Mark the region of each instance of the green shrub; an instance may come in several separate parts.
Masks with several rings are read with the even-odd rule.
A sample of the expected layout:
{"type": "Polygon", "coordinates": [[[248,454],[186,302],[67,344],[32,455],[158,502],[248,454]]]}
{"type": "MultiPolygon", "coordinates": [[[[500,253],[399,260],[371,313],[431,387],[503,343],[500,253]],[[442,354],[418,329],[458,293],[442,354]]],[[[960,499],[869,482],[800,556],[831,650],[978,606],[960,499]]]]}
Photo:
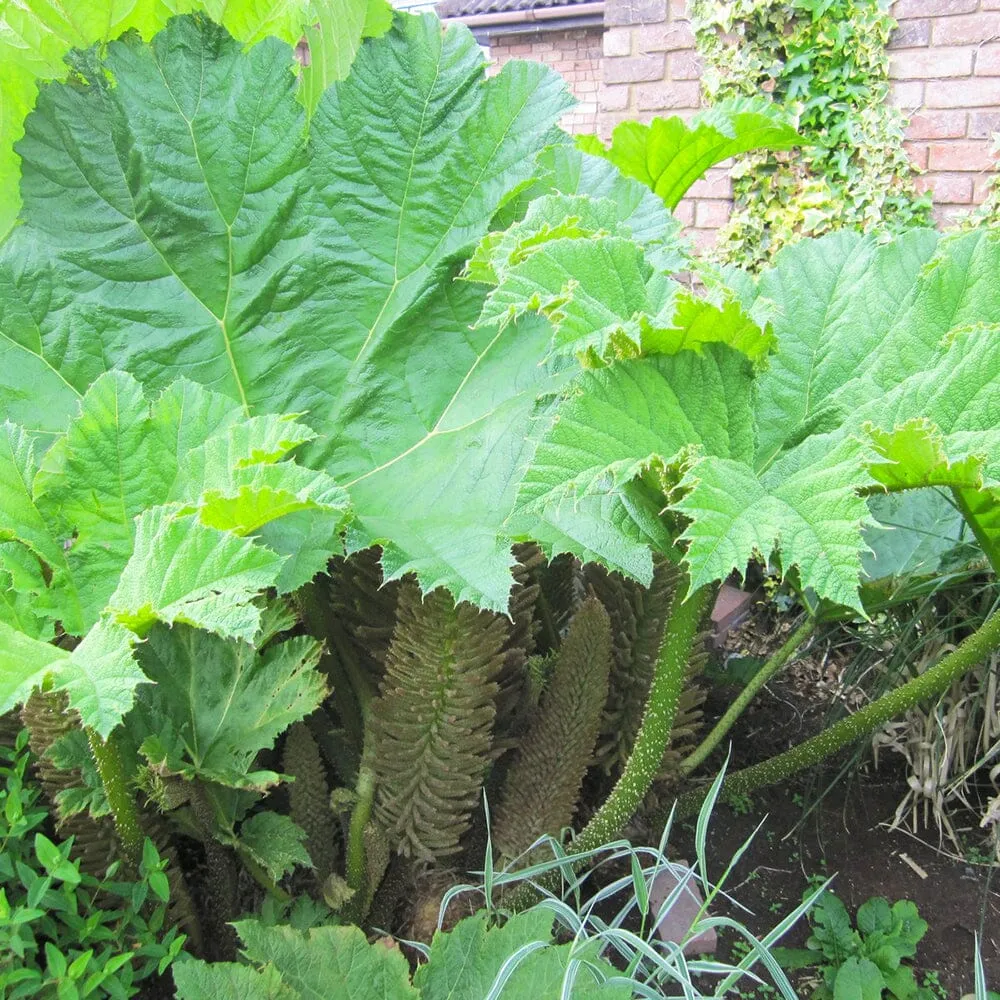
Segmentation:
{"type": "Polygon", "coordinates": [[[185,935],[165,925],[170,892],[163,863],[151,842],[146,840],[138,881],[116,880],[117,863],[102,880],[81,872],[79,862],[70,859],[71,842],[52,841],[43,831],[49,815],[31,778],[26,731],[21,731],[13,747],[0,746],[0,953],[0,993],[9,1000],[32,997],[74,1000],[90,997],[126,998],[138,994],[140,983],[164,972],[183,947],[185,935]]]}

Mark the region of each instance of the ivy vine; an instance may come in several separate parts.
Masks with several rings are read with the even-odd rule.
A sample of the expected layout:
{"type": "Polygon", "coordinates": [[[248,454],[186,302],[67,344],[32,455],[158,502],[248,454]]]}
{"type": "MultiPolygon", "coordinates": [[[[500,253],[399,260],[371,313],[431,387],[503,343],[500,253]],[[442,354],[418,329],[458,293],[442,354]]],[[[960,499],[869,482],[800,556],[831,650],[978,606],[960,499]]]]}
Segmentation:
{"type": "Polygon", "coordinates": [[[888,12],[888,0],[690,0],[690,15],[704,65],[703,86],[709,102],[737,95],[766,93],[795,119],[810,144],[788,153],[754,153],[741,158],[733,171],[736,206],[729,223],[719,234],[717,256],[751,266],[762,264],[791,239],[844,227],[890,232],[931,223],[930,197],[918,195],[914,183],[916,173],[903,148],[905,118],[888,104],[889,65],[886,47],[895,22],[888,12]]]}

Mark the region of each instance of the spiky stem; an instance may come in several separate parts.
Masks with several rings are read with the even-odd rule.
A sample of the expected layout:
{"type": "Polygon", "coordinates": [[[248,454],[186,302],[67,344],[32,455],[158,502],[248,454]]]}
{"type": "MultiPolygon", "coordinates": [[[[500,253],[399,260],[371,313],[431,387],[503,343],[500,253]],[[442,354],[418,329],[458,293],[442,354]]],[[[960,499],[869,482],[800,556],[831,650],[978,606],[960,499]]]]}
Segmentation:
{"type": "Polygon", "coordinates": [[[680,776],[687,776],[703,763],[730,730],[761,688],[790,661],[801,646],[812,635],[815,625],[815,618],[810,614],[747,684],[715,726],[694,751],[679,764],[680,776]]]}
{"type": "MultiPolygon", "coordinates": [[[[346,867],[346,874],[348,886],[354,893],[346,908],[346,914],[353,918],[355,911],[363,905],[367,896],[366,889],[367,870],[364,841],[364,831],[371,815],[376,783],[374,771],[363,763],[359,770],[356,792],[357,798],[351,817],[348,835],[346,867]]],[[[357,912],[357,919],[364,915],[357,912]]]]}
{"type": "MultiPolygon", "coordinates": [[[[976,631],[933,667],[808,740],[776,756],[728,776],[722,787],[724,792],[744,794],[780,781],[823,760],[850,743],[862,739],[893,718],[903,713],[921,701],[939,696],[957,679],[980,663],[992,652],[1000,647],[1000,612],[996,612],[976,631]]],[[[707,792],[699,789],[686,794],[678,800],[677,815],[682,817],[696,814],[707,792]]]]}
{"type": "Polygon", "coordinates": [[[687,677],[687,667],[703,616],[713,592],[712,588],[704,586],[685,599],[685,588],[679,585],[673,594],[664,637],[657,661],[645,711],[634,745],[620,777],[607,799],[573,843],[574,852],[593,850],[617,836],[639,808],[658,773],[667,749],[679,699],[687,677]]]}
{"type": "Polygon", "coordinates": [[[119,845],[124,861],[133,874],[138,873],[140,869],[145,836],[140,820],[137,805],[129,784],[118,746],[113,733],[105,740],[94,729],[87,729],[86,733],[93,758],[103,785],[108,804],[113,818],[119,845]]]}

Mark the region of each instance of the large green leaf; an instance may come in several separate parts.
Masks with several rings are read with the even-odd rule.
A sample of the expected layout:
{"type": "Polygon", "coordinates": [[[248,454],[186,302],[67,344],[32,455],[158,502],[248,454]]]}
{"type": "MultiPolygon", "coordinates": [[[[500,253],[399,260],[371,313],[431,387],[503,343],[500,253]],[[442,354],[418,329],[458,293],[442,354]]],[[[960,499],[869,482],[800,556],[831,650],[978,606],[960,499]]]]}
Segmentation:
{"type": "Polygon", "coordinates": [[[108,613],[138,635],[145,636],[155,622],[191,624],[223,636],[252,641],[258,629],[261,613],[251,600],[276,582],[282,558],[271,550],[227,532],[207,527],[192,517],[176,518],[168,508],[161,507],[145,512],[137,519],[134,550],[119,579],[118,586],[108,601],[108,613]]]}
{"type": "Polygon", "coordinates": [[[485,912],[462,920],[452,931],[435,933],[427,962],[419,966],[410,984],[409,965],[400,950],[383,939],[370,944],[361,930],[355,926],[319,927],[303,932],[288,926],[266,926],[254,919],[235,922],[245,955],[257,968],[243,973],[237,965],[210,965],[193,959],[173,967],[179,1000],[200,1000],[231,995],[237,984],[250,999],[288,996],[305,1000],[449,1000],[486,997],[499,982],[504,1000],[556,1000],[569,995],[580,1000],[628,1000],[634,993],[628,984],[609,985],[604,981],[621,974],[597,956],[594,942],[581,946],[552,944],[553,917],[547,909],[539,908],[513,916],[502,927],[490,926],[485,912]],[[578,961],[574,980],[567,977],[573,959],[578,961]]]}
{"type": "Polygon", "coordinates": [[[671,543],[655,510],[645,510],[641,494],[630,488],[630,482],[647,470],[683,465],[698,447],[748,462],[753,453],[750,362],[733,350],[713,346],[700,353],[685,351],[672,356],[623,361],[601,370],[584,372],[571,385],[522,480],[510,529],[541,541],[550,554],[568,550],[585,558],[598,557],[610,567],[649,582],[653,569],[648,545],[663,549],[671,543]],[[604,495],[609,503],[593,502],[604,495]]]}
{"type": "MultiPolygon", "coordinates": [[[[0,412],[29,413],[34,432],[52,432],[105,365],[120,366],[155,388],[183,375],[230,395],[249,414],[303,412],[319,436],[306,453],[349,489],[355,512],[351,545],[383,543],[389,575],[415,570],[426,588],[444,583],[457,595],[505,609],[510,582],[510,541],[497,533],[529,451],[523,430],[540,396],[558,385],[558,372],[537,364],[550,337],[546,325],[530,318],[503,332],[470,329],[481,309],[482,292],[452,280],[496,213],[533,175],[534,161],[570,100],[560,79],[539,64],[512,63],[488,79],[480,50],[466,29],[442,30],[435,18],[399,16],[389,34],[361,45],[348,78],[325,91],[308,126],[296,97],[290,50],[272,38],[247,51],[209,22],[178,18],[147,47],[136,38],[109,44],[104,68],[91,67],[88,87],[53,85],[44,89],[21,144],[25,222],[0,251],[0,327],[25,376],[0,387],[0,412]],[[25,411],[21,401],[45,380],[54,388],[50,407],[25,411]]],[[[643,199],[624,184],[610,185],[622,212],[634,213],[643,199]]],[[[300,533],[317,542],[315,560],[291,581],[306,579],[327,539],[317,531],[300,533]]],[[[298,504],[316,500],[315,490],[292,489],[298,504]]]]}
{"type": "Polygon", "coordinates": [[[13,147],[23,133],[23,120],[35,101],[39,82],[65,77],[64,58],[70,50],[108,41],[133,28],[148,39],[174,15],[201,10],[226,27],[232,35],[249,46],[274,35],[294,45],[307,30],[312,58],[303,72],[302,101],[310,111],[327,85],[346,76],[362,38],[383,33],[389,27],[390,9],[386,0],[87,0],[68,3],[40,2],[25,4],[12,0],[0,2],[0,239],[15,221],[20,205],[18,194],[19,163],[13,147]]]}
{"type": "Polygon", "coordinates": [[[155,627],[138,651],[144,673],[155,685],[142,690],[135,725],[137,733],[157,734],[157,750],[171,770],[235,788],[254,783],[247,778],[259,751],[270,747],[288,726],[310,714],[327,694],[323,675],[315,669],[321,650],[319,644],[305,636],[270,644],[260,652],[247,643],[230,641],[180,624],[171,628],[155,627]]]}
{"type": "Polygon", "coordinates": [[[270,965],[278,970],[284,982],[303,1000],[326,1000],[332,996],[346,1000],[369,1000],[372,996],[385,1000],[418,1000],[420,994],[410,985],[409,964],[400,950],[383,942],[369,943],[361,929],[355,926],[320,927],[301,933],[288,926],[266,927],[253,919],[235,922],[245,953],[250,960],[261,965],[270,965]]]}
{"type": "Polygon", "coordinates": [[[735,155],[754,149],[789,149],[805,142],[770,100],[764,99],[739,98],[722,102],[697,115],[687,124],[680,117],[656,118],[648,125],[635,122],[624,122],[615,127],[610,147],[606,149],[595,137],[585,136],[580,143],[589,152],[605,156],[627,176],[636,178],[658,194],[670,209],[675,208],[689,188],[711,167],[735,155]]]}
{"type": "Polygon", "coordinates": [[[315,434],[296,421],[269,415],[244,420],[238,403],[189,382],[177,382],[150,404],[135,379],[118,371],[101,375],[79,402],[78,416],[39,461],[29,433],[8,422],[0,435],[0,539],[0,657],[5,662],[4,698],[13,704],[47,681],[66,690],[85,724],[106,735],[132,706],[134,688],[146,678],[133,658],[132,645],[157,622],[194,624],[219,635],[253,641],[262,627],[258,597],[269,588],[281,588],[288,563],[311,574],[339,550],[347,497],[326,475],[298,466],[287,454],[315,434]],[[83,640],[70,652],[43,643],[58,629],[83,640]],[[299,518],[279,536],[262,541],[259,531],[299,518]]]}
{"type": "Polygon", "coordinates": [[[280,974],[272,965],[259,970],[251,966],[232,963],[209,963],[196,960],[174,962],[171,969],[178,998],[182,1000],[298,1000],[301,994],[282,982],[280,974]]]}
{"type": "MultiPolygon", "coordinates": [[[[865,497],[883,491],[949,486],[986,553],[1000,565],[1000,517],[996,514],[1000,483],[1000,292],[988,276],[1000,268],[1000,239],[982,232],[938,242],[934,234],[914,233],[886,246],[849,233],[786,249],[755,291],[739,280],[734,296],[746,324],[755,316],[772,316],[779,347],[754,389],[749,368],[715,390],[693,378],[679,383],[672,399],[621,391],[619,385],[655,381],[654,340],[643,340],[644,356],[580,377],[560,401],[523,480],[512,524],[527,535],[532,513],[557,533],[552,545],[644,578],[649,568],[639,557],[646,546],[664,547],[648,529],[648,509],[635,504],[638,474],[649,487],[649,470],[663,464],[680,467],[660,484],[663,505],[687,521],[680,536],[694,587],[720,579],[754,559],[775,557],[785,572],[796,569],[801,586],[834,603],[863,611],[858,590],[866,528],[874,523],[865,497]],[[756,443],[733,452],[723,433],[734,428],[756,443]],[[741,397],[752,402],[727,414],[723,410],[741,397]],[[708,418],[696,427],[685,415],[692,412],[708,418]],[[605,519],[600,533],[594,529],[595,512],[605,519]]],[[[601,331],[604,319],[592,312],[589,330],[601,331]]]]}
{"type": "MultiPolygon", "coordinates": [[[[617,974],[611,967],[596,957],[594,948],[588,946],[574,955],[572,945],[553,945],[552,940],[553,915],[543,907],[514,915],[502,927],[490,927],[486,913],[481,912],[460,922],[450,933],[437,933],[432,943],[428,962],[418,968],[413,981],[420,987],[422,1000],[446,1000],[453,997],[486,997],[506,964],[514,955],[520,958],[511,970],[501,996],[510,1000],[558,1000],[561,996],[570,958],[588,959],[606,978],[617,974]]],[[[601,997],[610,1000],[627,1000],[633,995],[629,985],[609,986],[596,981],[590,970],[584,966],[578,972],[569,995],[584,1000],[601,997]]]]}
{"type": "Polygon", "coordinates": [[[132,706],[136,687],[147,680],[135,661],[132,650],[133,636],[124,629],[107,622],[98,623],[72,652],[35,639],[0,622],[0,714],[26,700],[33,689],[51,684],[54,689],[66,689],[70,706],[78,711],[84,723],[106,737],[132,706]]]}

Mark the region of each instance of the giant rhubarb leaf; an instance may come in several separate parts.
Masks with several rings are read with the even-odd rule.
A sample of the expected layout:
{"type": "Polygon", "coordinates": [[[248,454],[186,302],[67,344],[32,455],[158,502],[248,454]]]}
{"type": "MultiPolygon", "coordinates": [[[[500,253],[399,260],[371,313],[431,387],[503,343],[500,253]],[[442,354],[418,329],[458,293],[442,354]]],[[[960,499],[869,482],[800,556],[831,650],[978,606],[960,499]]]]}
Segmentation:
{"type": "Polygon", "coordinates": [[[67,4],[6,2],[0,5],[0,238],[12,227],[21,204],[18,191],[19,163],[13,146],[23,134],[24,119],[34,102],[40,82],[65,77],[64,58],[70,50],[105,42],[132,28],[148,39],[174,15],[201,10],[226,27],[233,36],[249,45],[273,35],[294,44],[307,32],[312,57],[303,71],[302,101],[310,111],[319,95],[332,81],[345,77],[362,39],[387,31],[391,14],[387,0],[217,0],[80,0],[67,4]]]}
{"type": "Polygon", "coordinates": [[[326,474],[304,469],[287,455],[315,435],[296,420],[268,415],[246,420],[238,403],[189,382],[177,382],[150,402],[130,374],[110,372],[100,377],[80,399],[77,416],[66,433],[55,438],[41,461],[30,434],[10,422],[0,427],[0,586],[0,657],[3,661],[2,712],[48,681],[65,690],[85,723],[106,734],[131,706],[135,686],[147,679],[132,656],[132,644],[157,622],[193,624],[221,636],[253,641],[262,621],[257,599],[267,589],[280,588],[289,565],[309,577],[337,550],[345,519],[345,495],[326,474]],[[290,513],[302,520],[280,537],[277,550],[259,536],[290,513]],[[83,640],[70,652],[42,642],[58,629],[83,640]],[[315,537],[328,539],[325,548],[316,544],[315,537]]]}
{"type": "Polygon", "coordinates": [[[625,1000],[634,993],[612,966],[599,958],[593,945],[553,944],[553,917],[548,910],[540,908],[513,916],[502,927],[490,926],[485,912],[463,920],[452,930],[435,933],[426,963],[417,968],[411,985],[408,965],[400,950],[383,939],[369,944],[360,928],[349,926],[322,926],[303,932],[288,926],[268,927],[253,919],[234,923],[243,945],[242,952],[255,967],[205,963],[195,959],[175,966],[174,977],[180,1000],[204,1000],[238,995],[252,998],[316,998],[332,996],[346,1000],[441,1000],[490,996],[495,991],[508,1000],[551,1000],[570,995],[581,1000],[625,1000]]]}
{"type": "MultiPolygon", "coordinates": [[[[560,385],[558,372],[539,363],[552,336],[546,324],[531,317],[504,332],[470,329],[482,307],[482,292],[453,279],[495,215],[533,176],[534,162],[571,100],[557,76],[539,64],[513,63],[488,79],[480,50],[466,29],[442,30],[435,18],[399,17],[389,34],[361,45],[348,78],[323,93],[307,129],[287,46],[268,38],[247,51],[210,22],[179,17],[147,47],[135,38],[109,44],[103,67],[82,65],[89,83],[44,87],[21,144],[25,220],[0,251],[0,340],[12,360],[0,376],[0,408],[40,432],[59,431],[81,392],[109,365],[125,369],[156,389],[183,375],[227,394],[250,415],[303,412],[320,436],[305,452],[349,489],[356,515],[349,540],[356,547],[382,542],[389,575],[415,570],[427,588],[445,583],[456,595],[505,609],[510,585],[510,541],[497,533],[527,455],[524,430],[541,395],[560,385]],[[45,408],[25,405],[43,387],[52,394],[45,408]]],[[[248,529],[257,516],[237,492],[231,504],[210,503],[209,523],[248,529]]],[[[606,171],[600,178],[622,212],[633,214],[645,200],[641,190],[606,171]]],[[[326,499],[304,480],[279,497],[289,507],[326,499]]],[[[296,514],[260,533],[276,542],[296,514]]],[[[328,540],[312,532],[316,560],[328,540]]]]}
{"type": "Polygon", "coordinates": [[[772,102],[764,98],[739,98],[724,101],[697,115],[688,124],[678,117],[654,119],[652,123],[624,122],[615,127],[610,147],[606,149],[595,137],[587,136],[580,140],[583,149],[607,158],[627,176],[636,178],[659,195],[670,209],[675,208],[689,188],[711,167],[737,154],[760,148],[789,149],[805,142],[772,102]]]}
{"type": "Polygon", "coordinates": [[[741,280],[738,300],[755,314],[753,296],[767,297],[779,345],[768,369],[754,380],[748,367],[721,392],[689,377],[671,395],[634,390],[661,377],[665,360],[652,353],[579,376],[559,404],[522,483],[511,526],[527,533],[532,516],[550,524],[560,547],[637,575],[638,551],[658,542],[647,527],[648,515],[634,516],[636,490],[658,477],[664,505],[687,522],[680,536],[694,587],[724,577],[753,559],[778,554],[784,571],[797,568],[800,583],[821,598],[859,610],[864,528],[874,522],[865,497],[889,490],[949,487],[987,555],[1000,566],[1000,335],[1000,293],[992,277],[1000,266],[1000,240],[995,233],[981,232],[940,240],[920,231],[883,246],[858,235],[842,233],[785,250],[752,292],[741,280]],[[734,434],[750,435],[757,444],[734,449],[734,434]],[[596,515],[607,519],[598,532],[596,515]]]}
{"type": "Polygon", "coordinates": [[[314,669],[320,654],[320,645],[306,636],[268,644],[261,652],[245,642],[231,642],[192,627],[154,628],[138,653],[144,673],[156,685],[141,692],[136,710],[136,732],[157,735],[157,753],[173,771],[223,785],[238,787],[252,784],[251,766],[261,749],[269,749],[288,726],[314,711],[327,692],[322,673],[314,669]]]}

